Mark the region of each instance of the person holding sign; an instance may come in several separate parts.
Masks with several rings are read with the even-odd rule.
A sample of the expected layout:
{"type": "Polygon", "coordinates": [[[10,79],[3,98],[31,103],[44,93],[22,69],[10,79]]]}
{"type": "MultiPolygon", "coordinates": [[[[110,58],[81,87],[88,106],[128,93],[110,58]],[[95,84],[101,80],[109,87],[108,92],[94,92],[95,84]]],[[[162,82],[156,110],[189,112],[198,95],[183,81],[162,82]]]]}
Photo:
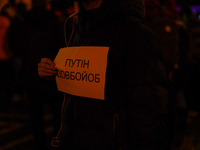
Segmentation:
{"type": "Polygon", "coordinates": [[[162,47],[158,39],[152,31],[147,27],[143,25],[144,7],[142,0],[76,0],[81,5],[78,15],[78,22],[73,33],[72,38],[66,48],[61,48],[53,62],[47,58],[43,58],[38,65],[38,75],[45,79],[50,79],[54,76],[56,76],[58,90],[65,92],[62,115],[62,126],[60,131],[54,140],[53,145],[58,147],[60,143],[63,150],[81,150],[85,149],[89,150],[110,150],[114,149],[129,150],[163,150],[170,147],[167,138],[168,126],[166,121],[168,110],[168,85],[164,67],[162,63],[162,47]]]}

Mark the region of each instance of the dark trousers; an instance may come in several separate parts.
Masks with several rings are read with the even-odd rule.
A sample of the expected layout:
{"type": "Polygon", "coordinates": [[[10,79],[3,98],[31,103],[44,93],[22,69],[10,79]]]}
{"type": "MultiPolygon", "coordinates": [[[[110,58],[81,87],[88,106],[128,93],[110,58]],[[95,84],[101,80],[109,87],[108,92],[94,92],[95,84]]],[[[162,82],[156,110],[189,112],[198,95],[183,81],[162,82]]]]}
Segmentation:
{"type": "Polygon", "coordinates": [[[45,140],[50,139],[56,136],[57,132],[59,131],[61,120],[61,109],[63,97],[63,93],[56,91],[39,90],[37,89],[30,88],[28,89],[27,90],[27,97],[29,104],[30,109],[29,109],[31,121],[31,126],[32,132],[34,136],[34,141],[38,150],[43,149],[41,150],[47,149],[47,146],[50,146],[51,140],[47,141],[45,140]],[[53,115],[54,116],[52,121],[48,122],[45,122],[43,118],[44,116],[44,105],[46,104],[48,105],[50,109],[49,109],[53,115]],[[52,137],[48,138],[47,139],[47,135],[45,133],[45,126],[50,126],[48,125],[52,125],[54,130],[53,133],[52,137]]]}

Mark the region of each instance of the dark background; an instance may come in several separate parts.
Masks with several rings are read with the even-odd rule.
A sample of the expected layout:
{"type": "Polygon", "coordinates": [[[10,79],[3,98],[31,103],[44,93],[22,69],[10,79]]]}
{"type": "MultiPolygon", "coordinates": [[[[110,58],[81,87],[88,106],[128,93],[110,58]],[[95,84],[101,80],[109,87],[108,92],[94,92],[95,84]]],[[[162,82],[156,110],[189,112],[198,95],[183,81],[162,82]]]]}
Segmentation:
{"type": "Polygon", "coordinates": [[[176,0],[178,6],[179,5],[183,3],[186,3],[190,5],[200,5],[200,0],[176,0]]]}

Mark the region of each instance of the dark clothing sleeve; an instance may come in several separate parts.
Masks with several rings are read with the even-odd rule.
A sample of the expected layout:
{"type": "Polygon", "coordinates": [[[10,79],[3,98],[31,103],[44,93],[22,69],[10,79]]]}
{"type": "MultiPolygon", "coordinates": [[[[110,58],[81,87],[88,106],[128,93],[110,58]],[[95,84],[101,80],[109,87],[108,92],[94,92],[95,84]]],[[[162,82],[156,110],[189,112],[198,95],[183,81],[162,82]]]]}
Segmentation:
{"type": "Polygon", "coordinates": [[[167,99],[167,95],[168,93],[166,87],[165,71],[161,61],[161,54],[162,48],[157,38],[146,28],[143,28],[139,31],[135,32],[130,32],[129,40],[128,43],[126,72],[125,77],[126,90],[127,99],[129,104],[128,108],[129,132],[129,149],[152,150],[160,150],[164,149],[163,145],[165,140],[166,129],[164,121],[164,117],[166,113],[167,99]],[[131,38],[132,34],[136,34],[137,40],[133,42],[131,38]]]}

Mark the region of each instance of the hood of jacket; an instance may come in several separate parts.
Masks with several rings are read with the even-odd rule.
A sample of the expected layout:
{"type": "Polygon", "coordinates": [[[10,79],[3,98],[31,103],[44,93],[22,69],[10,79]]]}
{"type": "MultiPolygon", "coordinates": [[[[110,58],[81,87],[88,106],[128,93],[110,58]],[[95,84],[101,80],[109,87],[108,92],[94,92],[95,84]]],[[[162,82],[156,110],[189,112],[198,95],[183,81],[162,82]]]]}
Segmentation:
{"type": "Polygon", "coordinates": [[[81,7],[79,13],[77,14],[79,18],[79,25],[80,23],[82,27],[84,25],[88,27],[99,25],[98,24],[100,23],[109,22],[109,21],[117,18],[126,17],[131,17],[136,21],[143,21],[144,13],[144,4],[142,0],[108,0],[110,1],[105,0],[99,8],[91,10],[85,10],[84,7],[81,7]]]}

